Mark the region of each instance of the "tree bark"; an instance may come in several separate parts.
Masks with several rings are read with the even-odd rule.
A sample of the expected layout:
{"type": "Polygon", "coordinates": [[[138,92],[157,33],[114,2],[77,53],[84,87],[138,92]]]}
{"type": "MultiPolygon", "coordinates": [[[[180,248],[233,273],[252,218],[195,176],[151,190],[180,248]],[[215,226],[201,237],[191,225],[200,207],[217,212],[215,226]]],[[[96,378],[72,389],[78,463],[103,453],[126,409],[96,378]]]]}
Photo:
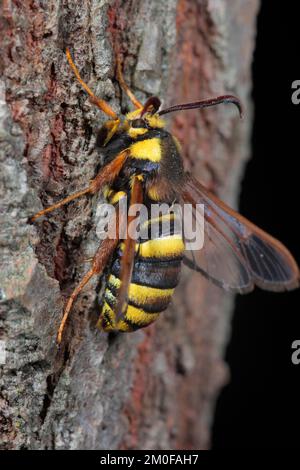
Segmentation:
{"type": "Polygon", "coordinates": [[[1,314],[0,345],[7,353],[1,369],[0,421],[2,449],[201,449],[209,447],[211,426],[216,396],[229,376],[222,357],[228,337],[232,298],[211,285],[198,275],[184,270],[171,307],[154,325],[144,330],[110,339],[95,329],[95,322],[99,309],[95,302],[99,279],[93,279],[76,302],[66,329],[63,345],[58,350],[55,339],[65,300],[89,266],[87,260],[94,252],[99,242],[95,233],[95,201],[85,197],[30,225],[28,218],[38,210],[87,185],[102,160],[94,148],[96,131],[106,118],[91,103],[75,80],[64,55],[64,45],[70,46],[77,66],[90,86],[117,111],[128,108],[128,101],[121,94],[115,78],[113,46],[120,48],[124,61],[125,77],[142,101],[150,94],[157,94],[168,104],[194,100],[228,92],[237,94],[245,104],[246,118],[240,121],[235,110],[227,106],[209,110],[178,113],[170,123],[170,128],[182,143],[186,167],[229,202],[235,203],[245,162],[249,155],[251,64],[258,0],[168,0],[164,1],[116,0],[3,1],[1,18],[2,44],[0,135],[1,161],[1,314]]]}

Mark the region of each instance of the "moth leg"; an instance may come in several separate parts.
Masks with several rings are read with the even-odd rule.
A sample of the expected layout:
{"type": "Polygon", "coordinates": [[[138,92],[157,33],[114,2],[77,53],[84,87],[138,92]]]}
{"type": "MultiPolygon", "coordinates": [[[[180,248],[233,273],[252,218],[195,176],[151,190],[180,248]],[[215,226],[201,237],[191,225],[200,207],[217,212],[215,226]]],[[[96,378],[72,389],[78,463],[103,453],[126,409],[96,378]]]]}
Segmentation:
{"type": "Polygon", "coordinates": [[[30,222],[33,222],[40,217],[46,214],[47,213],[51,212],[56,209],[82,196],[91,192],[90,187],[88,187],[83,190],[75,193],[69,196],[55,204],[52,205],[38,212],[28,220],[30,220],[30,222]]]}
{"type": "Polygon", "coordinates": [[[123,75],[122,70],[120,56],[118,53],[116,58],[117,66],[117,78],[119,83],[121,87],[127,95],[134,106],[138,109],[142,109],[143,107],[142,103],[137,99],[126,83],[123,75]]]}
{"type": "Polygon", "coordinates": [[[123,255],[121,259],[120,274],[120,288],[118,292],[115,314],[118,321],[122,315],[125,302],[126,302],[129,287],[131,280],[133,267],[134,263],[136,243],[136,239],[131,238],[129,231],[130,226],[133,222],[138,223],[139,215],[131,214],[129,209],[136,204],[142,204],[143,200],[143,194],[142,177],[136,176],[133,180],[132,188],[131,190],[130,205],[128,211],[129,213],[127,223],[127,232],[124,246],[123,255]]]}
{"type": "Polygon", "coordinates": [[[30,218],[31,222],[48,213],[86,194],[94,194],[98,192],[104,185],[112,183],[113,181],[118,175],[126,159],[128,152],[127,150],[124,150],[113,160],[102,169],[98,174],[90,183],[88,187],[65,198],[57,203],[51,206],[40,211],[30,218]]]}
{"type": "Polygon", "coordinates": [[[72,69],[78,81],[90,97],[92,103],[94,104],[107,115],[111,117],[117,121],[119,121],[117,114],[113,111],[111,107],[103,100],[97,97],[83,80],[81,77],[79,72],[73,60],[69,49],[67,47],[66,52],[66,56],[70,66],[72,69]]]}
{"type": "Polygon", "coordinates": [[[74,290],[69,298],[67,303],[65,307],[63,317],[60,324],[57,335],[57,343],[60,344],[62,340],[62,336],[65,325],[74,302],[78,296],[81,291],[84,287],[94,275],[98,275],[102,273],[110,258],[117,246],[119,242],[119,228],[121,223],[118,208],[113,219],[115,219],[112,223],[112,227],[115,227],[114,239],[108,237],[103,240],[94,257],[92,263],[92,267],[85,275],[78,285],[74,290]]]}

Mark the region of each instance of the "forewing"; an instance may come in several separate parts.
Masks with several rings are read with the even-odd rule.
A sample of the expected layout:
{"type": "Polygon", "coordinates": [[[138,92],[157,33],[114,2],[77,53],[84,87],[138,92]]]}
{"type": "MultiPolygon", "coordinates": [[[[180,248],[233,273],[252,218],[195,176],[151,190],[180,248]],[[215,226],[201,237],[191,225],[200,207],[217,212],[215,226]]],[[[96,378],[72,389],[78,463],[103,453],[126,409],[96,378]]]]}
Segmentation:
{"type": "Polygon", "coordinates": [[[185,185],[182,192],[182,198],[184,203],[192,204],[195,220],[197,211],[196,204],[204,204],[204,245],[202,249],[187,253],[186,264],[190,267],[201,272],[220,286],[228,290],[243,292],[250,291],[255,284],[263,289],[275,291],[281,291],[293,289],[299,286],[299,269],[294,259],[287,249],[278,241],[234,211],[212,194],[191,175],[187,175],[185,185]]]}

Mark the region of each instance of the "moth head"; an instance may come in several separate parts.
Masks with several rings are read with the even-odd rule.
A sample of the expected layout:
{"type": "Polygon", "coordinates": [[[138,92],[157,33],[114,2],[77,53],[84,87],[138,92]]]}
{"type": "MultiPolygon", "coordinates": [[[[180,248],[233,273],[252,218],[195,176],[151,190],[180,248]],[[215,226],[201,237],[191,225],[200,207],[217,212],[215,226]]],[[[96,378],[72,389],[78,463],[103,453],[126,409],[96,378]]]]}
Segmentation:
{"type": "Polygon", "coordinates": [[[129,135],[133,138],[146,134],[149,130],[165,128],[165,121],[159,116],[158,112],[161,102],[157,97],[150,97],[146,102],[143,107],[131,112],[126,115],[126,120],[128,124],[128,131],[129,135]]]}

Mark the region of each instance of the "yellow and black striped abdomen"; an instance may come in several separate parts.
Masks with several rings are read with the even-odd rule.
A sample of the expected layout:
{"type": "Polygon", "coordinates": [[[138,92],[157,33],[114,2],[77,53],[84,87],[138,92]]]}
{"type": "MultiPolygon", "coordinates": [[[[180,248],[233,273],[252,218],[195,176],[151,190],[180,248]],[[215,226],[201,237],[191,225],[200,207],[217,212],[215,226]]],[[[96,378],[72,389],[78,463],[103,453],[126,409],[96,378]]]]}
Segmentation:
{"type": "MultiPolygon", "coordinates": [[[[147,326],[157,319],[160,313],[166,309],[170,302],[175,288],[178,284],[184,248],[184,244],[181,233],[176,233],[175,225],[171,223],[169,233],[157,238],[140,241],[137,246],[131,281],[128,294],[128,300],[121,318],[116,319],[114,310],[116,306],[118,289],[120,285],[120,268],[123,244],[119,245],[113,261],[105,290],[101,315],[99,321],[99,327],[105,331],[117,331],[130,332],[147,326]]],[[[153,222],[150,218],[147,222],[148,226],[153,222]]],[[[172,214],[163,217],[175,218],[172,214]]]]}

